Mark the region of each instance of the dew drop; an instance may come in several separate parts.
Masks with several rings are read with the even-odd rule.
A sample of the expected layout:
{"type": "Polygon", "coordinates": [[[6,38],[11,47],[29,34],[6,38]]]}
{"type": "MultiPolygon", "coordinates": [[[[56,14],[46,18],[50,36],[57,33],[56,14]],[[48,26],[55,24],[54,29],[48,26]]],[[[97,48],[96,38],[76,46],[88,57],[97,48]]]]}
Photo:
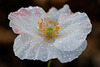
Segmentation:
{"type": "Polygon", "coordinates": [[[65,57],[67,56],[63,55],[64,58],[67,58],[65,57]]]}
{"type": "Polygon", "coordinates": [[[70,60],[71,60],[71,58],[67,58],[70,60]]]}
{"type": "Polygon", "coordinates": [[[19,37],[17,40],[18,41],[20,41],[19,37]]]}
{"type": "Polygon", "coordinates": [[[48,50],[48,46],[46,49],[48,50]]]}
{"type": "Polygon", "coordinates": [[[46,59],[46,56],[43,56],[44,59],[46,59]]]}
{"type": "Polygon", "coordinates": [[[51,47],[53,46],[52,44],[51,47]]]}
{"type": "Polygon", "coordinates": [[[46,54],[45,50],[43,53],[46,54]]]}

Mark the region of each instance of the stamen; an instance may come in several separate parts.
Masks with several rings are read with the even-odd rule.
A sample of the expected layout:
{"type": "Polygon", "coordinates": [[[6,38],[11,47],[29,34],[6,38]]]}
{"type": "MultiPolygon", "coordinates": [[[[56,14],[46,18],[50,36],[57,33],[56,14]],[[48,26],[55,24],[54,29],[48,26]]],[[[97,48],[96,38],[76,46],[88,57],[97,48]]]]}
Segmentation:
{"type": "Polygon", "coordinates": [[[53,24],[57,23],[56,22],[55,20],[53,24]]]}
{"type": "Polygon", "coordinates": [[[49,39],[51,39],[50,37],[49,39]]]}
{"type": "Polygon", "coordinates": [[[56,24],[59,25],[59,23],[56,24]]]}
{"type": "Polygon", "coordinates": [[[46,22],[47,18],[44,18],[44,22],[46,22]]]}
{"type": "Polygon", "coordinates": [[[47,22],[50,23],[50,20],[47,22]]]}
{"type": "Polygon", "coordinates": [[[41,17],[41,19],[43,23],[43,19],[41,17]]]}
{"type": "Polygon", "coordinates": [[[59,34],[59,32],[56,33],[59,34]]]}
{"type": "Polygon", "coordinates": [[[40,32],[39,35],[42,35],[40,32]]]}
{"type": "Polygon", "coordinates": [[[45,31],[45,28],[42,30],[45,31]]]}
{"type": "Polygon", "coordinates": [[[58,32],[60,28],[59,25],[58,27],[59,23],[56,23],[56,20],[52,21],[53,20],[48,20],[48,24],[47,22],[46,24],[47,18],[44,18],[44,22],[42,18],[41,17],[41,21],[38,22],[39,27],[38,32],[39,30],[39,34],[40,36],[45,38],[46,39],[51,39],[57,37],[58,37],[59,33],[60,32],[58,32]]]}
{"type": "Polygon", "coordinates": [[[39,26],[39,21],[38,24],[39,26]]]}
{"type": "Polygon", "coordinates": [[[44,37],[42,36],[41,36],[42,38],[44,37]]]}
{"type": "Polygon", "coordinates": [[[58,37],[58,35],[55,35],[55,37],[58,37]]]}
{"type": "Polygon", "coordinates": [[[49,31],[46,31],[47,34],[49,31]]]}
{"type": "Polygon", "coordinates": [[[41,31],[39,28],[38,31],[41,31]]]}

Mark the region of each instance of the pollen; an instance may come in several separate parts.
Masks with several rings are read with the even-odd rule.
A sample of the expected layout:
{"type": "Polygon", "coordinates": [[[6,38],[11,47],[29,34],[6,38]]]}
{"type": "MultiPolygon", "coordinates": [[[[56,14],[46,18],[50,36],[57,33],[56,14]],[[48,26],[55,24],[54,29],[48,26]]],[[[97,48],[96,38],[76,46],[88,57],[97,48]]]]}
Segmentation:
{"type": "Polygon", "coordinates": [[[40,32],[39,35],[42,35],[40,32]]]}
{"type": "Polygon", "coordinates": [[[59,25],[59,23],[56,24],[59,25]]]}
{"type": "Polygon", "coordinates": [[[59,23],[58,24],[56,20],[52,21],[54,20],[50,20],[47,18],[42,19],[41,17],[41,22],[40,20],[37,24],[39,25],[39,30],[38,28],[39,34],[41,37],[49,40],[54,39],[54,38],[59,36],[59,31],[60,27],[59,26],[58,27],[59,23]]]}
{"type": "Polygon", "coordinates": [[[45,22],[47,19],[48,18],[44,18],[45,22]]]}

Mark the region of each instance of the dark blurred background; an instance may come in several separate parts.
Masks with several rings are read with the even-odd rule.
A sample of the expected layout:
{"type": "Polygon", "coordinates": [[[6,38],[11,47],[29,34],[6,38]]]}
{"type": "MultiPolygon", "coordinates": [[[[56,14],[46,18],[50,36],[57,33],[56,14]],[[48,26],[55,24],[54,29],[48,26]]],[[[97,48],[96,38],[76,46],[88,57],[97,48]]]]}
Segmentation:
{"type": "Polygon", "coordinates": [[[87,39],[88,41],[88,45],[86,49],[79,57],[80,58],[78,58],[71,62],[62,64],[63,63],[61,63],[56,59],[53,60],[51,66],[52,67],[100,67],[100,0],[0,0],[0,67],[45,67],[47,66],[47,62],[36,61],[30,60],[20,60],[19,58],[15,57],[14,53],[13,52],[13,46],[14,40],[17,35],[13,33],[13,32],[9,26],[8,14],[11,12],[17,11],[18,9],[22,7],[35,6],[39,6],[41,7],[47,12],[52,6],[57,8],[58,9],[62,8],[66,3],[69,4],[70,7],[73,12],[77,12],[78,11],[82,12],[86,12],[88,15],[90,19],[93,26],[93,28],[91,34],[89,34],[87,39]]]}

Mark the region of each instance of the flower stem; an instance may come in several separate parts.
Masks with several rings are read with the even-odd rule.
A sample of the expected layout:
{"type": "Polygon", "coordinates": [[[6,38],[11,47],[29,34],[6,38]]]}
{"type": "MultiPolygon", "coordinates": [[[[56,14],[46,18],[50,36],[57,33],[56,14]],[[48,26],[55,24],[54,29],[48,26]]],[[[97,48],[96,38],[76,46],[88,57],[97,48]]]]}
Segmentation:
{"type": "Polygon", "coordinates": [[[50,67],[51,63],[52,60],[50,59],[48,63],[47,67],[50,67]]]}

